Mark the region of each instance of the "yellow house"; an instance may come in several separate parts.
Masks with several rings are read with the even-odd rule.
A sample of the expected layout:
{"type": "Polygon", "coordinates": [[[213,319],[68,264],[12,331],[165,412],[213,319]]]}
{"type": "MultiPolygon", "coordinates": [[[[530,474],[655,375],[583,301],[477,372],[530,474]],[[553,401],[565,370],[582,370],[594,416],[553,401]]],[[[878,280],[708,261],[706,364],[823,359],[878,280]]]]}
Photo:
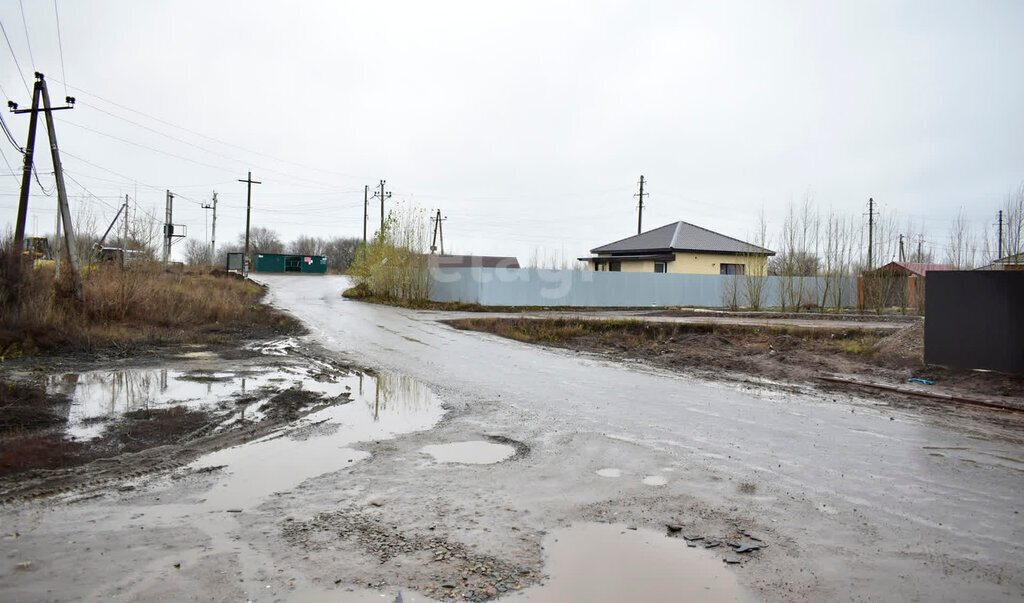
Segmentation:
{"type": "Polygon", "coordinates": [[[679,221],[590,250],[594,257],[577,258],[589,263],[594,271],[607,271],[704,274],[764,274],[768,256],[774,255],[773,251],[684,222],[679,221]]]}

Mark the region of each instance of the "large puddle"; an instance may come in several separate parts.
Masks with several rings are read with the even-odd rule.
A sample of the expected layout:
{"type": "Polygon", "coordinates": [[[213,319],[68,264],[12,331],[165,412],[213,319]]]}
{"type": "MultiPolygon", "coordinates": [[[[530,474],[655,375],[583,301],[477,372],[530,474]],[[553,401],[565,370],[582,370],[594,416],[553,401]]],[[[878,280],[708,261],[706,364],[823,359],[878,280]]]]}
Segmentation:
{"type": "Polygon", "coordinates": [[[544,569],[550,578],[543,584],[529,589],[508,600],[545,602],[566,601],[609,602],[629,601],[746,602],[755,600],[739,584],[732,570],[728,569],[719,557],[705,551],[686,547],[685,540],[666,537],[664,533],[651,530],[632,530],[620,525],[584,524],[553,531],[544,539],[548,558],[544,569]]]}
{"type": "Polygon", "coordinates": [[[188,368],[146,368],[103,370],[53,375],[48,378],[47,392],[67,395],[70,400],[67,410],[67,433],[75,439],[86,440],[101,435],[106,423],[127,412],[183,406],[192,409],[211,409],[240,397],[250,397],[252,412],[258,412],[259,404],[280,391],[295,388],[321,395],[329,399],[366,387],[365,381],[375,379],[364,375],[338,375],[337,370],[318,360],[281,366],[245,365],[239,368],[219,370],[188,368]]]}
{"type": "Polygon", "coordinates": [[[336,471],[367,457],[369,453],[350,448],[352,444],[393,438],[398,435],[431,428],[440,420],[444,412],[440,400],[424,385],[408,377],[389,375],[361,375],[352,390],[353,402],[328,407],[310,414],[289,426],[289,430],[238,446],[211,453],[192,463],[195,468],[226,466],[227,476],[219,481],[206,497],[205,506],[217,509],[231,509],[249,507],[271,493],[291,489],[309,478],[336,471]]]}

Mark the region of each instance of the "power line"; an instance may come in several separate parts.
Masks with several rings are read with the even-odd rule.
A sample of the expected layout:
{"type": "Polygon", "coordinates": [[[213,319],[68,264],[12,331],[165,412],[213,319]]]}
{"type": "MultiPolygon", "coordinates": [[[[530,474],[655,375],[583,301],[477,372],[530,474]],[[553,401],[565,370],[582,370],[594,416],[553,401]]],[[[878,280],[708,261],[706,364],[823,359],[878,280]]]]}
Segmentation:
{"type": "Polygon", "coordinates": [[[23,72],[17,59],[10,41],[2,22],[0,20],[0,30],[3,34],[6,41],[13,60],[14,60],[16,67],[27,92],[31,95],[32,91],[28,85],[23,72]]]}
{"type": "Polygon", "coordinates": [[[62,39],[59,18],[59,12],[57,4],[57,0],[54,0],[54,7],[58,42],[62,73],[62,84],[64,85],[66,97],[67,95],[67,90],[66,77],[63,54],[62,43],[62,39]]]}
{"type": "Polygon", "coordinates": [[[22,0],[19,0],[19,4],[26,38],[26,42],[30,55],[30,61],[34,71],[36,71],[34,60],[34,56],[31,47],[30,38],[27,26],[23,4],[22,0]]]}
{"type": "Polygon", "coordinates": [[[3,131],[7,138],[11,143],[18,151],[19,153],[23,153],[24,151],[17,142],[11,133],[6,123],[3,119],[0,113],[0,127],[3,131]]]}
{"type": "MultiPolygon", "coordinates": [[[[62,82],[69,88],[130,112],[134,113],[163,124],[225,146],[233,148],[255,155],[267,158],[278,162],[316,171],[335,176],[341,176],[354,179],[359,179],[351,174],[346,174],[302,164],[257,151],[210,136],[138,110],[116,102],[78,87],[62,82]]],[[[269,171],[264,166],[259,168],[269,171]]]]}

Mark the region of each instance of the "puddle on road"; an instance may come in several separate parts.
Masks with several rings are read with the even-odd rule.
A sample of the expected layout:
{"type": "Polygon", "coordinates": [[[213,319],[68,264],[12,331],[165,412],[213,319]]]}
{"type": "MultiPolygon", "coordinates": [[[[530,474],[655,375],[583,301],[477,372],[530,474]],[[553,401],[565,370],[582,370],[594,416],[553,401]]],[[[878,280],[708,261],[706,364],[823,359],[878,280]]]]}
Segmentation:
{"type": "Polygon", "coordinates": [[[622,525],[585,524],[554,531],[546,537],[544,543],[547,556],[545,571],[550,577],[543,585],[531,588],[519,595],[509,597],[509,601],[575,601],[606,602],[629,601],[745,602],[754,600],[739,584],[732,570],[726,568],[720,557],[703,550],[687,548],[683,540],[668,538],[663,533],[650,530],[628,530],[622,525]]]}
{"type": "Polygon", "coordinates": [[[665,477],[658,475],[648,475],[643,478],[642,481],[643,484],[651,486],[662,486],[667,485],[668,481],[665,477]]]}
{"type": "Polygon", "coordinates": [[[192,463],[194,469],[226,465],[226,474],[207,495],[204,505],[211,508],[244,508],[258,503],[260,499],[275,492],[290,490],[307,479],[336,471],[368,457],[369,453],[351,449],[351,445],[360,442],[389,439],[401,434],[429,429],[439,421],[444,413],[441,402],[426,386],[408,377],[391,375],[359,375],[352,391],[353,402],[322,409],[289,426],[289,430],[238,446],[211,453],[192,463]],[[306,428],[312,425],[332,428],[319,430],[311,436],[306,428]],[[303,438],[285,437],[290,433],[303,433],[303,438]]]}
{"type": "Polygon", "coordinates": [[[482,441],[468,441],[426,446],[421,448],[421,452],[433,456],[436,461],[444,463],[479,464],[494,464],[505,460],[513,456],[516,450],[513,446],[482,441]]]}
{"type": "Polygon", "coordinates": [[[612,478],[616,478],[621,477],[622,473],[621,469],[613,468],[604,468],[596,471],[597,475],[603,477],[612,478]]]}
{"type": "Polygon", "coordinates": [[[219,371],[160,368],[101,370],[78,373],[67,373],[50,376],[47,383],[47,393],[65,395],[69,397],[67,434],[76,439],[85,440],[101,435],[106,422],[128,412],[184,406],[191,409],[208,409],[238,396],[252,395],[269,397],[278,391],[295,387],[331,398],[342,395],[359,384],[359,376],[337,376],[337,370],[323,363],[313,361],[274,369],[259,365],[244,366],[238,369],[219,371]]]}

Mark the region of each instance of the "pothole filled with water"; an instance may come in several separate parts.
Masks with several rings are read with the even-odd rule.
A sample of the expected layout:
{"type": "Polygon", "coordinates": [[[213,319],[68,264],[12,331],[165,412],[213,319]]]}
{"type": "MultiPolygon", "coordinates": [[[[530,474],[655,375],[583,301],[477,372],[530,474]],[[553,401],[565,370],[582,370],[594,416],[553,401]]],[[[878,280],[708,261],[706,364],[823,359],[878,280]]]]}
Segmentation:
{"type": "Polygon", "coordinates": [[[424,446],[420,451],[431,456],[438,462],[466,464],[494,464],[508,459],[516,454],[516,447],[509,445],[483,441],[468,441],[424,446]]]}
{"type": "Polygon", "coordinates": [[[621,525],[584,524],[552,531],[545,539],[544,545],[547,555],[545,570],[549,577],[545,583],[508,599],[512,601],[580,601],[603,602],[628,601],[746,602],[755,600],[739,584],[733,572],[726,567],[718,557],[701,550],[688,548],[681,539],[668,538],[662,533],[644,529],[630,530],[621,525]]]}

